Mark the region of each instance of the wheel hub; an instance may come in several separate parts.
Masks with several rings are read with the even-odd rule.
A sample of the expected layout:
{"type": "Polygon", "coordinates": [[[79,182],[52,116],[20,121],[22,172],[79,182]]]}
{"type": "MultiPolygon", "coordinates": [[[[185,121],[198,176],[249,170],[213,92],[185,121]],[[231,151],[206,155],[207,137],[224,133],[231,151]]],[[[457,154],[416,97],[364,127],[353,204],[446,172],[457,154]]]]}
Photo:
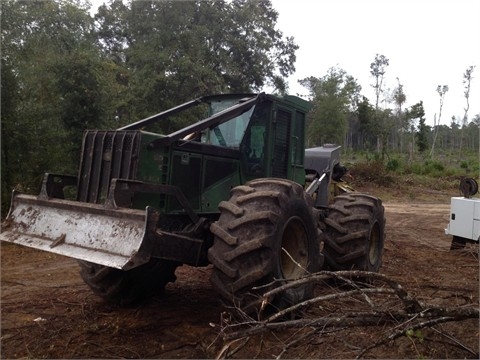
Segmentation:
{"type": "Polygon", "coordinates": [[[368,256],[369,261],[372,266],[375,266],[378,261],[379,253],[380,234],[380,230],[378,224],[379,223],[375,223],[371,230],[370,235],[369,243],[368,256]]]}
{"type": "Polygon", "coordinates": [[[307,233],[303,222],[297,217],[292,217],[287,223],[284,228],[281,246],[280,263],[283,277],[288,280],[296,280],[307,272],[308,260],[307,233]]]}

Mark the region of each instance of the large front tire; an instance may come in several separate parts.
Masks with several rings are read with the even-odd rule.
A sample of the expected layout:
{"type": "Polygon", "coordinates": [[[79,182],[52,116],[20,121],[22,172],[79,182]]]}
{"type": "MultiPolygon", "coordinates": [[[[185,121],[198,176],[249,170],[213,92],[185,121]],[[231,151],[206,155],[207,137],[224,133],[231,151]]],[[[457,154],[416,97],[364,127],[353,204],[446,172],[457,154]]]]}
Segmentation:
{"type": "Polygon", "coordinates": [[[125,306],[133,305],[147,299],[164,288],[168,282],[172,282],[176,281],[175,270],[181,264],[176,262],[152,258],[149,262],[145,264],[127,271],[117,269],[80,260],[78,262],[80,266],[80,274],[82,278],[95,294],[110,302],[125,306]]]}
{"type": "MultiPolygon", "coordinates": [[[[319,251],[315,212],[312,206],[312,200],[304,191],[302,186],[292,181],[281,179],[258,179],[232,189],[230,200],[221,202],[219,206],[221,213],[219,220],[211,225],[211,230],[214,235],[214,242],[208,253],[209,260],[214,266],[211,281],[215,290],[227,301],[241,307],[249,313],[259,309],[256,301],[261,294],[290,280],[295,280],[306,274],[316,272],[319,267],[319,251]]],[[[309,284],[292,288],[271,300],[269,304],[279,309],[309,298],[313,296],[313,285],[309,284]]]]}
{"type": "Polygon", "coordinates": [[[325,220],[326,228],[324,235],[324,245],[323,252],[327,266],[333,270],[357,270],[378,272],[381,266],[383,253],[385,224],[384,209],[381,200],[375,197],[358,193],[350,193],[335,197],[334,203],[329,209],[329,215],[325,220]]]}

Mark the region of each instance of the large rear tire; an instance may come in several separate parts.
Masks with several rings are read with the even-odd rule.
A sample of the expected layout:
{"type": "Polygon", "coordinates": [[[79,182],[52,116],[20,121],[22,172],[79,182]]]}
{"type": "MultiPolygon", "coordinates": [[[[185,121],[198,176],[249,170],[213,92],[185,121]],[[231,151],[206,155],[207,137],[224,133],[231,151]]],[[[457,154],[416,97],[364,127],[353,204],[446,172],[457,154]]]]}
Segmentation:
{"type": "Polygon", "coordinates": [[[176,262],[152,258],[148,263],[127,271],[121,270],[84,261],[78,261],[80,268],[80,275],[93,292],[107,301],[124,306],[134,305],[147,299],[164,288],[168,282],[172,282],[176,281],[175,270],[181,264],[176,262]]]}
{"type": "Polygon", "coordinates": [[[327,266],[332,270],[357,270],[378,272],[381,266],[383,253],[385,224],[384,209],[381,200],[375,197],[358,193],[350,193],[335,197],[334,203],[329,209],[329,214],[325,220],[326,228],[324,235],[324,243],[323,252],[327,266]]]}
{"type": "MultiPolygon", "coordinates": [[[[223,298],[250,313],[260,309],[257,302],[259,295],[290,280],[295,280],[306,274],[316,272],[319,266],[319,253],[316,216],[313,207],[313,201],[304,191],[302,186],[292,181],[281,179],[258,179],[232,189],[230,201],[222,201],[219,205],[221,214],[218,221],[212,224],[210,229],[214,235],[214,242],[208,253],[209,260],[214,266],[211,281],[214,288],[223,298]]],[[[309,298],[313,296],[313,285],[309,284],[292,288],[271,300],[269,304],[279,309],[309,298]]]]}

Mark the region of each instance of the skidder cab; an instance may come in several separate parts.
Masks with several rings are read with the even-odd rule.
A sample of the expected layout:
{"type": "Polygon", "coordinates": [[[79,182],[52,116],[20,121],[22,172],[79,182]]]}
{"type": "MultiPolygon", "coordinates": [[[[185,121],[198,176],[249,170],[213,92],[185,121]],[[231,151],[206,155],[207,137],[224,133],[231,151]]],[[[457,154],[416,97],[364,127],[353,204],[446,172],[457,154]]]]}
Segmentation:
{"type": "MultiPolygon", "coordinates": [[[[13,192],[11,206],[0,239],[78,259],[82,277],[95,293],[110,301],[130,303],[156,292],[175,279],[175,269],[182,264],[197,266],[213,265],[211,280],[214,288],[224,299],[248,308],[267,288],[258,285],[277,285],[324,268],[378,271],[381,263],[384,235],[384,210],[380,199],[354,192],[338,175],[339,148],[332,145],[305,150],[305,123],[310,104],[299,97],[261,94],[215,95],[198,98],[116,130],[108,131],[85,131],[78,176],[46,174],[38,197],[13,192]],[[159,121],[191,124],[166,136],[156,133],[155,126],[159,121]],[[74,196],[69,198],[65,189],[74,187],[74,196]]],[[[293,288],[270,300],[272,305],[280,307],[312,297],[312,284],[293,288]]]]}

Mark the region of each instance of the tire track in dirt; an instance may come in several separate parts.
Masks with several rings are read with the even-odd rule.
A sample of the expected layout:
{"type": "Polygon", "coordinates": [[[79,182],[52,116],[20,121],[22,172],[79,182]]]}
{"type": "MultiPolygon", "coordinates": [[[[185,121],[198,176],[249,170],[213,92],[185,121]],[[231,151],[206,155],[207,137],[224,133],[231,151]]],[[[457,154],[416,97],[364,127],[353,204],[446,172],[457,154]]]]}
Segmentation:
{"type": "Polygon", "coordinates": [[[386,231],[387,241],[391,241],[398,244],[408,242],[409,246],[425,246],[434,249],[450,250],[451,237],[444,234],[449,221],[449,214],[450,204],[418,203],[384,203],[387,221],[386,226],[386,231]]]}

